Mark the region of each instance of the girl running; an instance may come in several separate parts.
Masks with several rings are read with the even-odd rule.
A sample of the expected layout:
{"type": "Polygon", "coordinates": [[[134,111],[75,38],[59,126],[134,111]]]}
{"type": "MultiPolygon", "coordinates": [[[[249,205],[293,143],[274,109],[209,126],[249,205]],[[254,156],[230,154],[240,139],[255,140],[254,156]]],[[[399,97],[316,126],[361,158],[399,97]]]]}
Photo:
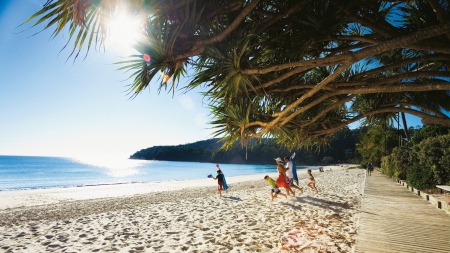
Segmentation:
{"type": "Polygon", "coordinates": [[[307,173],[309,175],[309,179],[310,181],[307,185],[312,189],[316,191],[317,194],[318,192],[318,191],[315,185],[315,179],[311,172],[311,170],[308,170],[307,173]]]}

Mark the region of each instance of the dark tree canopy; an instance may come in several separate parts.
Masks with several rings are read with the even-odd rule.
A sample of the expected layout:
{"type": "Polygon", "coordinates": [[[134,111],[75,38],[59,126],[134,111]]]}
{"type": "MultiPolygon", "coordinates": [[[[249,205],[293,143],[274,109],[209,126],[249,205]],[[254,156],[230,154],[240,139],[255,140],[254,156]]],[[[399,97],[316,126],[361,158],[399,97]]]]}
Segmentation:
{"type": "Polygon", "coordinates": [[[242,148],[238,141],[236,142],[227,150],[220,149],[222,144],[218,138],[212,139],[174,146],[155,146],[143,149],[130,156],[131,159],[155,160],[178,161],[185,161],[219,163],[256,164],[267,164],[274,165],[274,158],[288,156],[295,152],[295,162],[299,165],[321,165],[325,162],[350,163],[360,163],[361,157],[355,150],[359,137],[365,129],[355,129],[351,130],[346,127],[337,132],[335,136],[329,138],[329,145],[319,150],[312,150],[304,147],[292,150],[288,150],[284,145],[277,144],[275,139],[264,139],[261,141],[250,140],[247,148],[242,148]]]}
{"type": "Polygon", "coordinates": [[[135,46],[139,54],[121,63],[123,70],[131,71],[129,91],[133,97],[148,87],[151,81],[158,81],[161,88],[173,91],[178,88],[192,89],[200,85],[204,88],[213,116],[211,122],[219,135],[231,145],[238,139],[245,143],[254,138],[275,138],[286,147],[297,147],[321,142],[348,124],[364,119],[368,122],[387,121],[399,112],[421,117],[423,123],[450,126],[450,119],[445,113],[450,110],[449,90],[450,36],[450,6],[447,0],[390,1],[362,0],[121,0],[48,0],[43,9],[31,17],[38,24],[46,20],[45,28],[55,29],[56,37],[64,27],[69,27],[69,36],[75,38],[74,53],[83,46],[101,45],[107,35],[107,21],[116,17],[118,11],[126,11],[141,20],[142,37],[135,46]],[[178,87],[178,82],[191,66],[195,73],[185,87],[178,87]],[[171,78],[169,82],[158,75],[161,71],[171,78]],[[151,56],[151,62],[144,61],[144,54],[151,56]]]}

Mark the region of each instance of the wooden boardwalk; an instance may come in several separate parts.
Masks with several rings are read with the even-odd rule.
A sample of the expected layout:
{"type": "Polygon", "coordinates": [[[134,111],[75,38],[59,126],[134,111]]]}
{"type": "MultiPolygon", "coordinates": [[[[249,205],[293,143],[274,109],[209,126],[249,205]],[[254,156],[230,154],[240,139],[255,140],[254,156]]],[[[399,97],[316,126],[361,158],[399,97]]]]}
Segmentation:
{"type": "Polygon", "coordinates": [[[372,176],[367,176],[365,186],[363,204],[361,211],[358,230],[358,238],[356,243],[355,252],[360,253],[380,252],[409,253],[450,253],[450,216],[443,210],[438,209],[422,198],[409,191],[384,175],[375,170],[372,176]]]}

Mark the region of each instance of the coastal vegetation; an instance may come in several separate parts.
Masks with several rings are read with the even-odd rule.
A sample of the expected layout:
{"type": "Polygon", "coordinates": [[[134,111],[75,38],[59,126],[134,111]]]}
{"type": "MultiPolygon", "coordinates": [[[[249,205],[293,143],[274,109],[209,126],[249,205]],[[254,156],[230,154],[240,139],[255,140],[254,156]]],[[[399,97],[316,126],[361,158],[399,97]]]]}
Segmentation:
{"type": "Polygon", "coordinates": [[[409,185],[417,189],[428,189],[435,188],[436,185],[450,185],[450,128],[431,125],[427,125],[420,129],[411,131],[413,132],[411,141],[400,147],[395,147],[391,153],[382,158],[381,169],[387,176],[407,181],[409,185]]]}
{"type": "MultiPolygon", "coordinates": [[[[362,0],[297,0],[275,1],[251,0],[67,0],[48,0],[43,7],[26,21],[47,29],[54,29],[54,37],[68,30],[68,40],[75,40],[69,57],[85,56],[93,46],[102,48],[109,33],[111,21],[125,16],[137,20],[142,35],[134,46],[138,53],[119,63],[120,69],[130,74],[128,90],[131,98],[152,87],[156,87],[161,91],[174,92],[180,88],[188,91],[201,86],[212,113],[211,123],[224,148],[231,148],[238,141],[246,145],[253,140],[273,139],[290,150],[326,143],[336,132],[352,123],[366,120],[371,123],[387,121],[399,112],[404,123],[405,114],[412,114],[422,119],[422,123],[450,126],[450,120],[446,113],[450,108],[449,92],[450,88],[448,65],[450,61],[450,8],[448,1],[432,0],[397,1],[362,0]]],[[[386,132],[383,143],[371,143],[367,140],[362,145],[376,145],[388,152],[390,137],[386,132]]]]}
{"type": "Polygon", "coordinates": [[[329,138],[328,145],[323,145],[314,149],[310,149],[302,148],[290,150],[278,143],[273,139],[267,139],[256,142],[250,142],[247,147],[242,146],[238,141],[227,150],[221,149],[222,145],[220,138],[215,138],[188,144],[173,146],[157,146],[143,149],[130,156],[131,159],[162,160],[171,161],[189,161],[202,162],[225,163],[264,164],[274,164],[274,157],[280,157],[289,156],[296,151],[296,156],[295,160],[297,164],[306,165],[323,165],[339,163],[360,163],[361,157],[355,148],[359,138],[368,128],[352,129],[344,128],[337,132],[334,136],[329,138]]]}

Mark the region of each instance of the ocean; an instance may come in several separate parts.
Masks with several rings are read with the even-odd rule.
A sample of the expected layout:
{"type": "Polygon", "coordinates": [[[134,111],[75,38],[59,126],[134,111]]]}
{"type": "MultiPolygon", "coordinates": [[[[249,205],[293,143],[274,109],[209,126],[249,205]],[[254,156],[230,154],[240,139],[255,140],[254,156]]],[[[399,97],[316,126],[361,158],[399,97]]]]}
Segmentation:
{"type": "MultiPolygon", "coordinates": [[[[123,159],[78,159],[58,157],[24,156],[0,156],[0,191],[33,189],[63,187],[79,187],[93,185],[147,182],[157,182],[187,180],[207,178],[207,175],[211,174],[216,175],[216,164],[210,163],[186,162],[158,161],[123,159]]],[[[228,177],[232,176],[247,175],[262,173],[272,173],[276,172],[276,164],[272,165],[224,164],[219,165],[224,174],[228,177]]],[[[308,167],[297,167],[297,171],[308,167]]]]}

